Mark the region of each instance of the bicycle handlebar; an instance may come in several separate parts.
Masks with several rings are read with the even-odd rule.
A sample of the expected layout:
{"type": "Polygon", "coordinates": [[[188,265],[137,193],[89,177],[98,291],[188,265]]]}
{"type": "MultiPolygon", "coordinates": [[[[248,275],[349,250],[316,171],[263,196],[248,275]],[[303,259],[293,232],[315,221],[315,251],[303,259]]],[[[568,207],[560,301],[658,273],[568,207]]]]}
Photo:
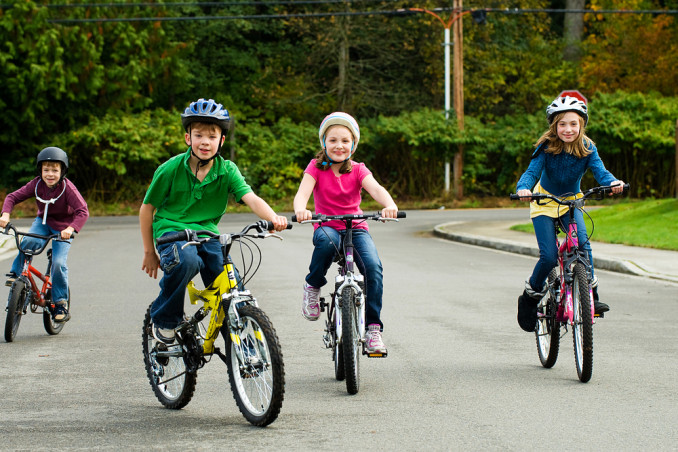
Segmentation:
{"type": "MultiPolygon", "coordinates": [[[[24,253],[24,254],[37,255],[42,253],[48,245],[50,240],[65,241],[61,239],[60,233],[56,233],[48,235],[44,235],[27,232],[18,231],[15,226],[8,222],[2,234],[9,235],[14,235],[17,249],[24,253]],[[44,240],[45,241],[41,248],[34,250],[26,250],[21,247],[21,240],[18,239],[21,236],[31,237],[44,240]],[[9,234],[12,230],[15,234],[9,234]]],[[[71,234],[71,240],[76,235],[75,231],[71,234]]]]}
{"type": "MultiPolygon", "coordinates": [[[[593,199],[603,199],[602,197],[607,194],[612,193],[613,186],[598,186],[590,189],[583,193],[583,197],[579,198],[576,200],[565,200],[560,197],[552,195],[539,193],[534,193],[529,196],[522,196],[512,193],[510,195],[510,199],[514,200],[537,201],[547,199],[552,200],[562,205],[568,205],[578,201],[588,199],[594,196],[600,196],[593,199]]],[[[630,184],[624,184],[622,193],[626,192],[630,189],[630,184]]]]}
{"type": "MultiPolygon", "coordinates": [[[[222,234],[216,234],[211,231],[205,230],[192,230],[188,229],[168,233],[156,239],[156,244],[161,245],[177,241],[198,242],[203,242],[213,238],[218,238],[222,236],[229,236],[233,239],[237,239],[247,235],[250,230],[257,229],[258,235],[251,236],[264,238],[268,236],[263,234],[274,229],[274,225],[271,221],[261,220],[246,226],[243,230],[238,233],[222,234]],[[207,236],[202,238],[198,236],[207,236]]],[[[286,229],[292,229],[292,225],[288,224],[286,229]]]]}
{"type": "MultiPolygon", "coordinates": [[[[309,221],[314,222],[324,222],[332,220],[339,220],[343,221],[354,220],[367,220],[369,219],[379,221],[383,221],[396,220],[392,218],[385,218],[380,215],[382,214],[378,212],[373,214],[358,214],[336,215],[315,214],[314,213],[309,221]]],[[[406,211],[397,211],[397,219],[406,218],[406,211]]],[[[297,216],[293,215],[291,218],[291,222],[297,222],[297,216]]]]}

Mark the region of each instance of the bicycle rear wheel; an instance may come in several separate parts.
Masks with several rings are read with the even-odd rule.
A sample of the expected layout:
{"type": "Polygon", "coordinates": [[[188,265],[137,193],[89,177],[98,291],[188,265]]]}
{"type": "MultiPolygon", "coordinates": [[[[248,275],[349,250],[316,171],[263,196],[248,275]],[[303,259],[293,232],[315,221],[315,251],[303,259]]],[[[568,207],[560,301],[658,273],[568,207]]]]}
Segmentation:
{"type": "MultiPolygon", "coordinates": [[[[53,320],[52,314],[46,307],[43,311],[43,321],[44,327],[47,333],[51,335],[56,335],[60,333],[63,328],[65,324],[64,322],[57,322],[53,320]]],[[[68,290],[67,309],[70,313],[70,287],[68,290]]]]}
{"type": "Polygon", "coordinates": [[[574,316],[573,337],[575,360],[579,380],[584,383],[589,381],[592,375],[593,357],[593,338],[590,295],[588,279],[586,268],[583,264],[577,263],[574,268],[574,278],[572,291],[573,299],[573,312],[574,316]]]}
{"type": "Polygon", "coordinates": [[[539,303],[539,311],[542,315],[539,316],[535,333],[536,337],[537,348],[541,364],[546,368],[550,368],[554,366],[557,360],[559,351],[560,329],[560,322],[556,320],[557,304],[557,298],[556,290],[559,282],[557,273],[554,268],[548,276],[548,290],[546,294],[539,303]]]}
{"type": "Polygon", "coordinates": [[[357,307],[355,301],[355,293],[351,288],[347,287],[342,291],[342,341],[341,346],[343,350],[344,366],[347,390],[348,394],[356,394],[359,390],[359,376],[360,378],[359,359],[361,351],[360,337],[358,329],[358,324],[357,307]]]}
{"type": "Polygon", "coordinates": [[[157,398],[164,407],[171,409],[180,409],[187,405],[193,396],[196,384],[197,374],[193,372],[188,372],[181,346],[176,344],[168,346],[155,340],[153,333],[153,323],[151,319],[149,307],[146,313],[142,330],[142,344],[145,367],[150,384],[157,398]],[[158,356],[158,352],[167,352],[169,348],[177,348],[176,356],[158,356]]]}
{"type": "Polygon", "coordinates": [[[16,279],[12,285],[9,295],[4,335],[7,342],[12,342],[16,336],[23,312],[26,298],[30,294],[30,290],[26,286],[25,282],[20,279],[16,279]]]}
{"type": "Polygon", "coordinates": [[[247,305],[238,310],[243,327],[235,334],[229,334],[228,328],[225,324],[224,333],[226,349],[226,359],[231,389],[239,410],[250,423],[257,426],[266,426],[275,421],[281,409],[284,396],[284,366],[282,352],[276,332],[266,314],[258,307],[247,305]],[[244,361],[239,361],[238,352],[244,357],[244,361]]]}

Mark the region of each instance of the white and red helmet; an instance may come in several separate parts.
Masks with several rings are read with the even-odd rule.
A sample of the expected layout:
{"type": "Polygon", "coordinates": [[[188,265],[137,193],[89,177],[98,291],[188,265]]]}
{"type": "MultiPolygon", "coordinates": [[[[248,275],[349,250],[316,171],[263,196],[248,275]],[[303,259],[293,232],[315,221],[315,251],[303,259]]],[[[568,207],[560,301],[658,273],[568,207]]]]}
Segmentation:
{"type": "Polygon", "coordinates": [[[547,118],[550,125],[557,114],[567,112],[574,112],[583,117],[587,126],[588,121],[588,109],[586,103],[576,97],[566,96],[557,98],[546,108],[547,118]]]}

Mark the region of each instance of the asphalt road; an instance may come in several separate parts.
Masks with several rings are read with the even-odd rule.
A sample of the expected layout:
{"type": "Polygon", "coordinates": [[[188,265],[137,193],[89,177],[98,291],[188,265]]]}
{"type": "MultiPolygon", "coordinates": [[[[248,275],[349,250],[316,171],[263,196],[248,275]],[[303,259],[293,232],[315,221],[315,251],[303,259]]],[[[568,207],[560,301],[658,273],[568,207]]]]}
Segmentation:
{"type": "MultiPolygon", "coordinates": [[[[301,287],[312,249],[310,225],[299,225],[283,233],[285,240],[257,241],[263,252],[262,268],[249,286],[273,321],[282,344],[286,371],[285,401],[278,420],[265,429],[250,426],[239,413],[231,394],[224,365],[216,359],[200,371],[194,399],[182,411],[167,410],[156,400],[146,378],[141,351],[141,326],[146,308],[158,292],[157,282],[141,271],[141,242],[136,218],[92,218],[73,245],[69,260],[73,317],[59,336],[47,336],[38,315],[23,318],[15,343],[0,343],[0,450],[92,449],[107,450],[233,450],[237,449],[282,450],[354,449],[397,450],[522,450],[552,449],[611,450],[675,450],[678,438],[677,353],[678,284],[599,271],[601,297],[613,310],[594,327],[594,368],[592,380],[584,385],[577,380],[570,335],[562,337],[560,357],[553,369],[543,369],[539,363],[533,335],[520,331],[515,319],[517,298],[536,259],[433,238],[429,231],[437,224],[458,220],[527,218],[525,209],[408,212],[408,218],[398,223],[370,224],[385,270],[384,339],[389,349],[388,359],[361,359],[361,390],[356,396],[347,395],[344,383],[334,380],[333,364],[322,342],[322,323],[310,323],[300,316],[301,287]]],[[[255,217],[242,214],[228,214],[222,223],[222,231],[237,230],[255,217]]],[[[0,296],[6,298],[9,289],[2,287],[0,296]]]]}

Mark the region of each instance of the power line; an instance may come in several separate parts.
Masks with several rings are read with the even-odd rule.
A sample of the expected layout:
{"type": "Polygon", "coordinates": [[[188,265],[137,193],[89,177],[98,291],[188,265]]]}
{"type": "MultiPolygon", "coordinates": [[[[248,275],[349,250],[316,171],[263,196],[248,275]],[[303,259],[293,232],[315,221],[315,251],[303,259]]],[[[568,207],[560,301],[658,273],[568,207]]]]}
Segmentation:
{"type": "MultiPolygon", "coordinates": [[[[398,9],[387,11],[350,11],[303,13],[268,14],[250,15],[208,16],[146,17],[135,17],[127,18],[123,17],[105,18],[70,18],[50,19],[46,22],[55,23],[82,23],[105,22],[143,22],[192,21],[238,20],[305,18],[318,18],[325,17],[348,16],[393,15],[402,16],[416,14],[418,13],[410,9],[398,9]]],[[[625,9],[605,10],[578,9],[574,10],[552,9],[489,8],[476,8],[474,9],[466,9],[462,11],[479,11],[504,14],[526,14],[543,13],[550,14],[554,13],[563,14],[638,14],[663,15],[678,15],[678,10],[629,10],[625,9]]],[[[277,2],[234,2],[230,5],[245,5],[260,4],[269,5],[277,2]]],[[[455,8],[449,7],[430,9],[434,12],[454,12],[455,8]]],[[[328,3],[344,2],[344,0],[308,0],[309,3],[319,2],[328,3]]],[[[279,4],[297,4],[301,2],[292,2],[280,1],[279,4]]]]}
{"type": "MultiPolygon", "coordinates": [[[[296,5],[326,4],[349,3],[384,2],[396,2],[401,0],[272,0],[270,1],[221,2],[191,2],[151,3],[147,2],[139,3],[101,3],[79,4],[49,4],[41,6],[53,9],[66,9],[111,8],[140,7],[165,8],[194,6],[201,7],[236,6],[251,6],[296,5]]],[[[9,9],[14,6],[10,4],[0,4],[0,9],[9,9]]]]}

